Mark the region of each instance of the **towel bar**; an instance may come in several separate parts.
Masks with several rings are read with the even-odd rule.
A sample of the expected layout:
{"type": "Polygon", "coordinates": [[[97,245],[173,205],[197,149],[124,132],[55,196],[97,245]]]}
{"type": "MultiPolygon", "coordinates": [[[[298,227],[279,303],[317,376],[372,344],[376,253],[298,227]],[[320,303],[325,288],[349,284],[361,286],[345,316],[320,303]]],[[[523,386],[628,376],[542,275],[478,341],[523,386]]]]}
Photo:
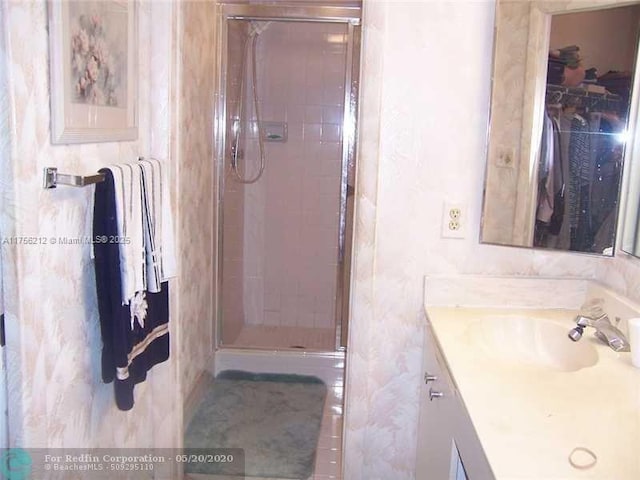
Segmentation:
{"type": "Polygon", "coordinates": [[[88,176],[81,176],[58,173],[57,168],[53,167],[48,167],[44,169],[44,189],[56,188],[59,185],[63,185],[77,187],[82,187],[101,182],[105,180],[105,175],[101,173],[88,176]]]}

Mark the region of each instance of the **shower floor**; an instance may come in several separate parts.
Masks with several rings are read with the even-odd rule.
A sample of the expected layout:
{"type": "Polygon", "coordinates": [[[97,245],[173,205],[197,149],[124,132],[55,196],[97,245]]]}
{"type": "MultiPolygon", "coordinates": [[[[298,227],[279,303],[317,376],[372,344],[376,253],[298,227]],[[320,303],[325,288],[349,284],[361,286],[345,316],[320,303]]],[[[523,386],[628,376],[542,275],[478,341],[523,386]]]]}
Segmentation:
{"type": "Polygon", "coordinates": [[[234,342],[230,344],[225,344],[226,347],[252,348],[315,350],[324,351],[331,351],[335,350],[335,330],[330,328],[290,327],[252,325],[254,326],[244,326],[234,342]]]}

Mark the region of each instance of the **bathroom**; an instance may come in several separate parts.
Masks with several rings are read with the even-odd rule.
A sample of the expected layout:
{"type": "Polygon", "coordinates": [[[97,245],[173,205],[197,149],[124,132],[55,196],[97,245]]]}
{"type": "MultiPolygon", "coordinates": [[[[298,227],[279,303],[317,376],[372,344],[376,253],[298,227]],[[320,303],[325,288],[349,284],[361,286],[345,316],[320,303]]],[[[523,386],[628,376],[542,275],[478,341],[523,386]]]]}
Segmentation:
{"type": "MultiPolygon", "coordinates": [[[[2,244],[3,292],[6,338],[9,446],[107,448],[181,448],[186,410],[201,373],[209,368],[219,341],[216,323],[216,229],[217,202],[213,113],[219,36],[216,2],[139,2],[137,32],[139,129],[138,140],[61,146],[51,144],[50,117],[48,11],[45,1],[3,2],[0,8],[2,67],[0,71],[0,159],[3,173],[0,236],[86,236],[91,203],[91,189],[42,189],[42,170],[53,165],[66,173],[89,175],[114,161],[137,157],[140,153],[169,161],[179,274],[171,285],[171,361],[157,365],[144,383],[137,387],[134,415],[121,412],[114,406],[112,386],[103,384],[98,373],[100,342],[92,260],[89,245],[39,246],[17,249],[2,244]]],[[[497,275],[594,279],[639,302],[640,270],[638,260],[617,248],[613,258],[479,243],[490,109],[495,12],[495,2],[449,1],[390,2],[366,0],[362,1],[356,192],[349,321],[345,368],[345,388],[341,478],[399,480],[416,478],[424,328],[424,276],[497,275]],[[444,202],[463,207],[464,238],[442,238],[444,202]]]]}

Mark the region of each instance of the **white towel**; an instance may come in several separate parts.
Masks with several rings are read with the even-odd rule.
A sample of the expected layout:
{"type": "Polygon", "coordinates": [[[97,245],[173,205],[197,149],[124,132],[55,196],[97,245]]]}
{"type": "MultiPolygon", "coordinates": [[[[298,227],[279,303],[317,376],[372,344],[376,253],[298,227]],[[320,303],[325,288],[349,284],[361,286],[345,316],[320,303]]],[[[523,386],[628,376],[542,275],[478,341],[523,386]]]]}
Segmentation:
{"type": "Polygon", "coordinates": [[[162,225],[162,204],[161,171],[160,167],[156,166],[156,161],[140,159],[139,165],[141,172],[143,203],[143,223],[145,247],[146,273],[146,283],[147,291],[154,293],[160,292],[162,279],[161,269],[162,225]]]}
{"type": "Polygon", "coordinates": [[[113,175],[115,192],[118,239],[108,239],[108,241],[117,241],[119,248],[122,291],[122,305],[129,305],[137,293],[145,291],[145,257],[142,215],[141,180],[140,169],[136,161],[135,163],[124,163],[111,165],[107,167],[113,175]]]}
{"type": "Polygon", "coordinates": [[[143,221],[145,238],[147,290],[151,292],[159,292],[161,288],[161,283],[174,276],[176,268],[173,231],[173,226],[168,185],[169,181],[160,161],[152,159],[141,159],[139,163],[142,174],[143,208],[143,221]]]}

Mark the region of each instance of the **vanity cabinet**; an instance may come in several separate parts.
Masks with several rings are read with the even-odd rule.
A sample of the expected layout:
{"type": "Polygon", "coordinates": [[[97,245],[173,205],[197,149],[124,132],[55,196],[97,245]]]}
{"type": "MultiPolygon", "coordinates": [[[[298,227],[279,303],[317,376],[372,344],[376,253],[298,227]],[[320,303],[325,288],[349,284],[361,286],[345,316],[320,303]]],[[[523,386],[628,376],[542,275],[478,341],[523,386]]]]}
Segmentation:
{"type": "Polygon", "coordinates": [[[435,340],[431,327],[427,325],[425,336],[418,436],[418,446],[416,466],[416,480],[491,480],[495,478],[492,473],[463,402],[447,368],[444,358],[435,340]]]}

